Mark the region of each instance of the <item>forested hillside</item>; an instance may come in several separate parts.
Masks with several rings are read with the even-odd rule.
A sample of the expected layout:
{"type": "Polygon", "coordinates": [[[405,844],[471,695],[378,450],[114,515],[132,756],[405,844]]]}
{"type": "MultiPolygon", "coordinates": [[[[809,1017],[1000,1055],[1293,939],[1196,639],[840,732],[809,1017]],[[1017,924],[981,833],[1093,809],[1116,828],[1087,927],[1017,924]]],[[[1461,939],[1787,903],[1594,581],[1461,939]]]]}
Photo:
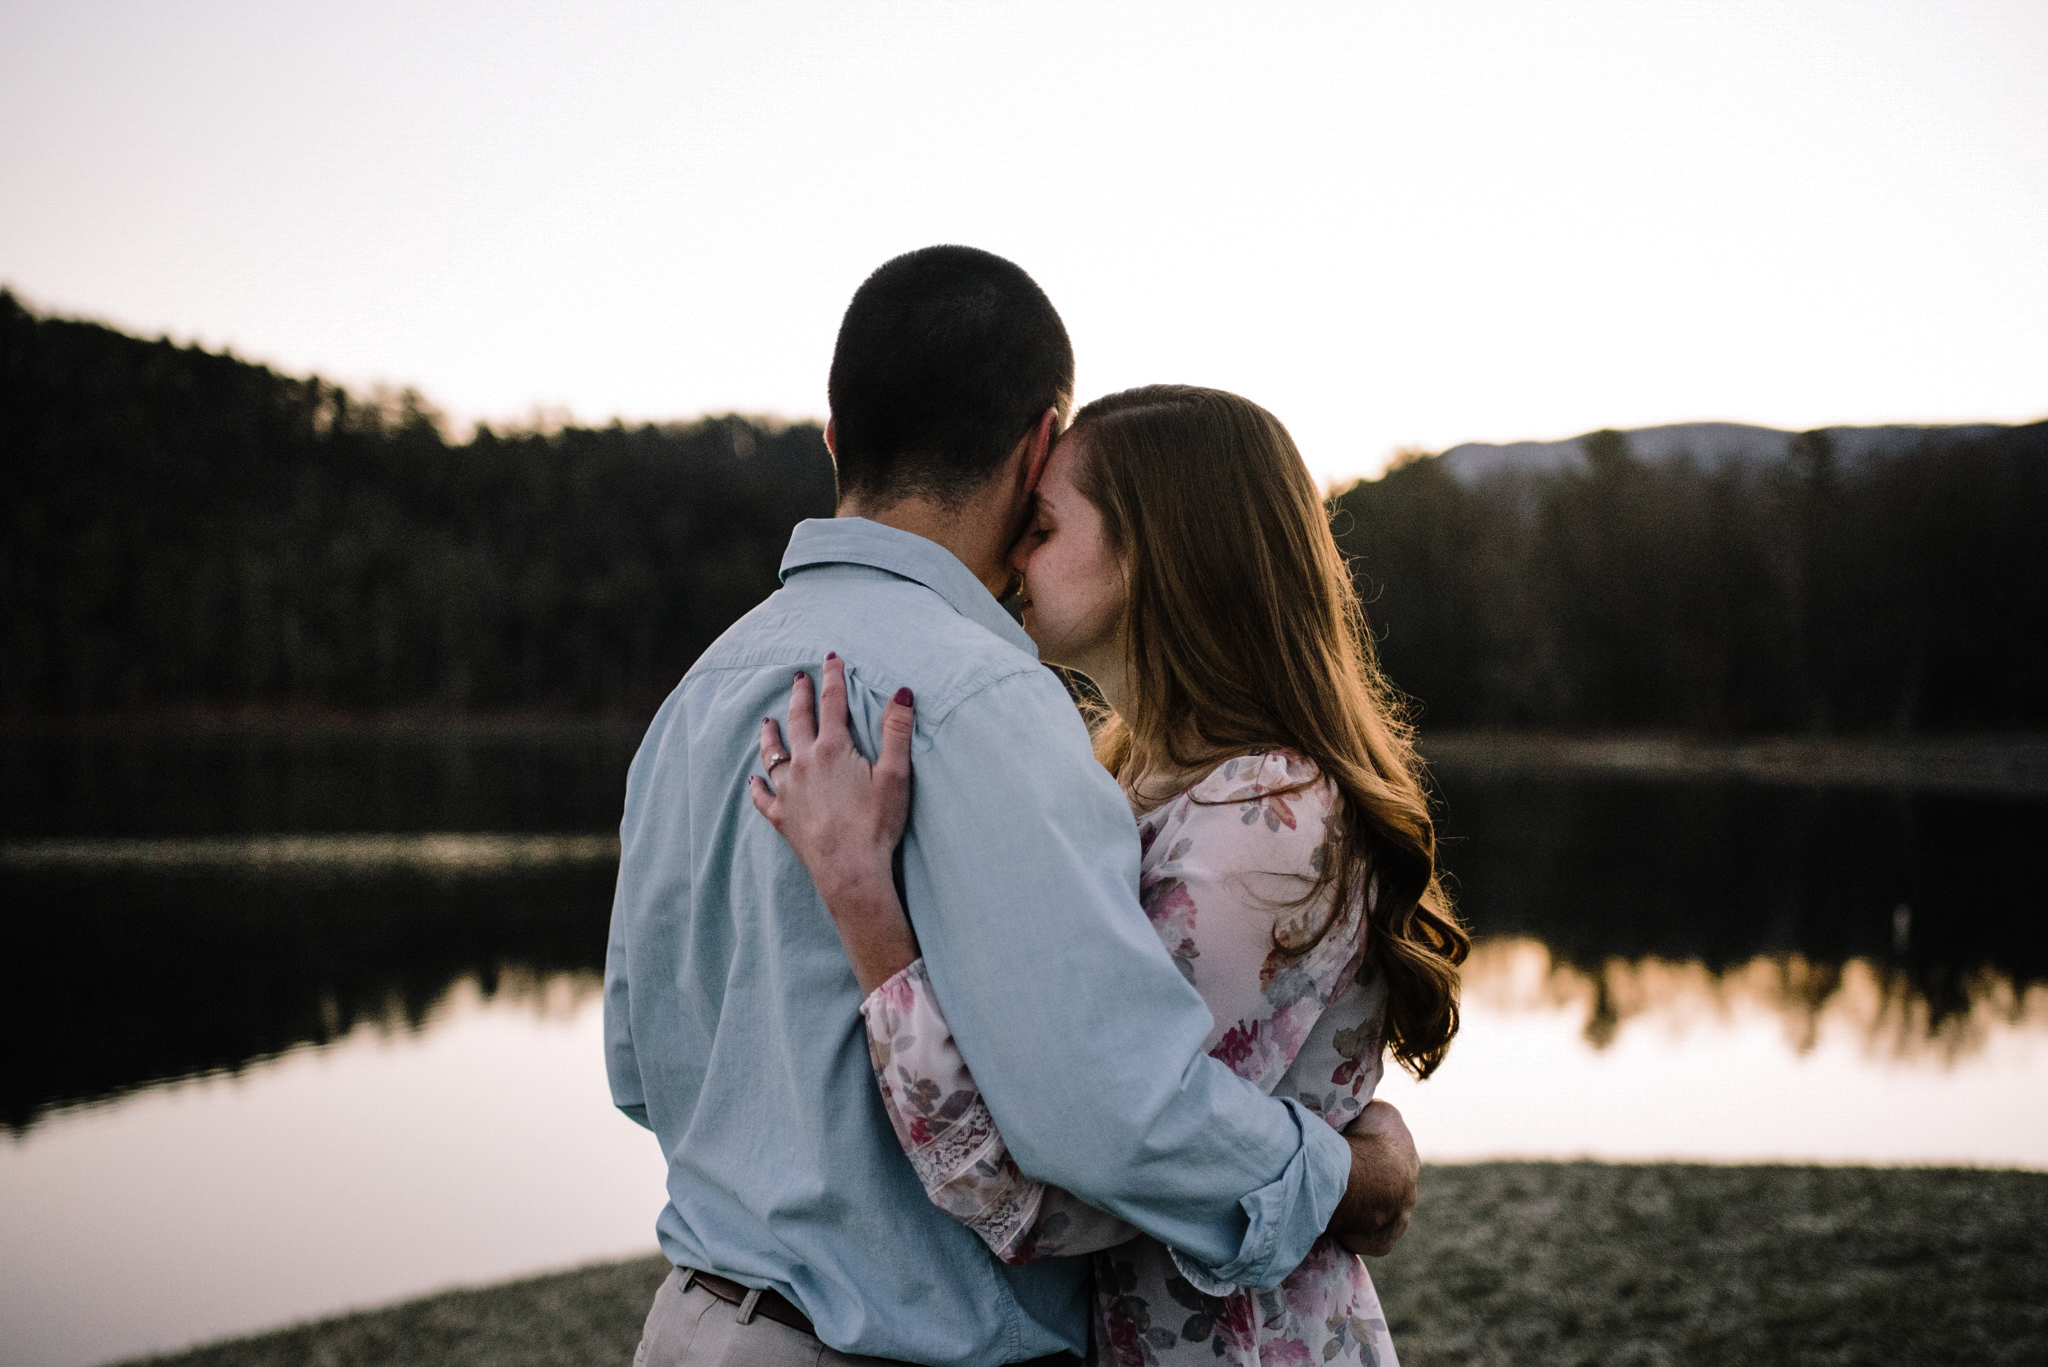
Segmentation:
{"type": "Polygon", "coordinates": [[[1621,432],[1588,436],[1581,466],[1462,482],[1433,457],[1416,460],[1334,498],[1340,543],[1354,561],[1387,672],[1421,703],[1425,724],[1685,728],[1704,731],[1913,732],[2048,725],[2048,422],[1975,436],[1933,434],[1913,447],[1845,467],[1825,431],[1796,436],[1787,459],[1764,467],[1636,460],[1621,432]]]}
{"type": "Polygon", "coordinates": [[[486,431],[453,445],[415,395],[368,403],[317,379],[294,379],[223,355],[132,338],[92,324],[37,318],[0,293],[0,450],[4,450],[5,548],[0,553],[0,711],[66,716],[170,707],[299,704],[338,708],[650,710],[718,632],[772,590],[787,534],[798,519],[831,513],[833,476],[818,427],[769,428],[740,419],[501,436],[486,431]]]}
{"type": "MultiPolygon", "coordinates": [[[[232,358],[31,314],[0,292],[0,476],[6,499],[0,560],[0,713],[61,717],[240,706],[647,713],[719,631],[769,592],[790,527],[832,509],[832,471],[818,429],[717,418],[689,424],[493,434],[454,444],[416,395],[368,400],[232,358]]],[[[1574,465],[1463,481],[1427,457],[1334,496],[1335,525],[1362,583],[1385,665],[1431,726],[1530,725],[1749,731],[1895,732],[2048,726],[2048,423],[1842,461],[1825,432],[1802,435],[1787,459],[1764,464],[1633,458],[1622,433],[1594,434],[1574,465]]]]}

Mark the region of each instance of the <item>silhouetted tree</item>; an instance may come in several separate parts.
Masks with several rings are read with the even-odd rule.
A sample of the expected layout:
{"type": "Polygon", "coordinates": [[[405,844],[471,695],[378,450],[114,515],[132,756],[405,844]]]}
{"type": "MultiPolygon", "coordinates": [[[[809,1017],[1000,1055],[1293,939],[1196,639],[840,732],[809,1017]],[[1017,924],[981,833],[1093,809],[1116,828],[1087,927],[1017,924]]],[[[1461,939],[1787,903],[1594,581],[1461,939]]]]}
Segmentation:
{"type": "Polygon", "coordinates": [[[1584,467],[1462,484],[1430,459],[1415,460],[1332,498],[1333,525],[1353,562],[1387,670],[1438,725],[1661,726],[1723,732],[1815,729],[1860,731],[2039,726],[2048,722],[2048,538],[2048,423],[1969,440],[1930,438],[1915,448],[1844,471],[1827,432],[1800,433],[1781,467],[1705,470],[1686,458],[1649,463],[1633,458],[1624,434],[1605,430],[1583,439],[1584,467]]]}
{"type": "Polygon", "coordinates": [[[648,711],[717,634],[775,587],[780,553],[796,520],[831,513],[833,473],[816,426],[773,427],[727,417],[686,424],[502,434],[481,427],[469,443],[450,444],[438,415],[411,391],[360,399],[318,379],[296,380],[221,354],[134,339],[92,324],[38,318],[0,294],[0,442],[5,442],[6,546],[0,553],[0,708],[13,713],[78,714],[175,705],[305,704],[648,711]]]}
{"type": "MultiPolygon", "coordinates": [[[[797,519],[831,512],[833,477],[819,429],[716,418],[688,424],[500,433],[486,426],[456,445],[429,404],[411,391],[363,396],[224,356],[33,314],[0,292],[0,712],[71,715],[178,706],[281,705],[647,711],[713,638],[774,588],[780,554],[797,519]]],[[[1712,730],[1915,730],[2048,724],[2048,423],[1969,440],[1931,436],[1917,448],[1845,467],[1826,432],[1799,434],[1785,463],[1759,470],[1637,459],[1615,430],[1584,438],[1584,467],[1463,484],[1433,459],[1416,459],[1332,497],[1333,525],[1353,562],[1385,667],[1436,725],[1660,726],[1712,730]]]]}

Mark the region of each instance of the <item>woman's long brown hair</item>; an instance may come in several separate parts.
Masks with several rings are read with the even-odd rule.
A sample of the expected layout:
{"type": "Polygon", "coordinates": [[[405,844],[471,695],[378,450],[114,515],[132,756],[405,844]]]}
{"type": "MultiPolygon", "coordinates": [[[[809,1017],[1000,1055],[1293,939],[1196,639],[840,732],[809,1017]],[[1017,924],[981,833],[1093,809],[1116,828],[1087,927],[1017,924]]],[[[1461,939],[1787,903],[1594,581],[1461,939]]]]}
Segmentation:
{"type": "Polygon", "coordinates": [[[1434,827],[1403,703],[1378,668],[1356,590],[1330,531],[1326,508],[1288,432],[1269,412],[1234,394],[1187,386],[1148,386],[1100,398],[1077,412],[1068,440],[1079,441],[1076,486],[1099,510],[1129,579],[1125,620],[1130,698],[1124,716],[1108,718],[1096,731],[1097,758],[1127,783],[1153,768],[1198,769],[1253,750],[1287,748],[1312,760],[1341,796],[1341,823],[1306,902],[1329,890],[1331,914],[1308,940],[1284,946],[1302,953],[1362,898],[1369,908],[1368,942],[1388,986],[1387,1045],[1399,1063],[1423,1079],[1440,1064],[1459,1025],[1459,969],[1470,941],[1438,876],[1434,827]]]}

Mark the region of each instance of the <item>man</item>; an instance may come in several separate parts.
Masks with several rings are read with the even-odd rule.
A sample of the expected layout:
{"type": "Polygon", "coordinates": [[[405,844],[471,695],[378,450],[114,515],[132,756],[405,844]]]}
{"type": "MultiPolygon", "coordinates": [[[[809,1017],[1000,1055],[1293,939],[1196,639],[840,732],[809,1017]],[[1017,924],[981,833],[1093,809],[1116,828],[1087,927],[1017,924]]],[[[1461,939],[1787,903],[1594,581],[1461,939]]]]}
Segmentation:
{"type": "Polygon", "coordinates": [[[1320,1120],[1263,1094],[1202,1053],[1210,1015],[1164,952],[1137,902],[1138,839],[1120,790],[1092,758],[1081,717],[994,595],[1072,395],[1072,352],[1058,314],[1021,269],[979,250],[938,246],[889,261],[858,290],[841,325],[829,382],[840,516],[799,525],[782,564],[784,588],[733,627],[698,661],[652,723],[629,776],[606,984],[607,1061],[616,1104],[656,1133],[667,1157],[669,1202],[656,1223],[662,1249],[678,1270],[657,1294],[641,1349],[643,1363],[815,1362],[855,1356],[991,1367],[1084,1348],[1088,1267],[1082,1258],[1006,1267],[930,1203],[890,1129],[871,1075],[855,977],[807,873],[747,798],[761,718],[784,713],[793,674],[842,655],[855,735],[871,755],[883,707],[900,686],[916,692],[915,801],[900,855],[903,898],[956,1039],[1021,1169],[1159,1237],[1227,1282],[1275,1285],[1327,1227],[1354,1248],[1385,1251],[1412,1205],[1415,1157],[1397,1115],[1382,1104],[1349,1143],[1320,1120]]]}

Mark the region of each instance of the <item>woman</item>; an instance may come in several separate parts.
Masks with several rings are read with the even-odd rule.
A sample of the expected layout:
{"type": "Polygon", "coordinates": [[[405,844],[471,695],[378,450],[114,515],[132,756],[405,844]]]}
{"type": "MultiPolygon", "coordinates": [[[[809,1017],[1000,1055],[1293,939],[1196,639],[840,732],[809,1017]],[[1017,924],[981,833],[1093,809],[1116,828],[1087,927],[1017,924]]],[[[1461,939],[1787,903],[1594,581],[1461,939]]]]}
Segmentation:
{"type": "MultiPolygon", "coordinates": [[[[1011,554],[1022,581],[1023,623],[1045,658],[1085,675],[1100,689],[1095,751],[1125,789],[1139,824],[1142,904],[1170,955],[1212,1010],[1211,1054],[1260,1087],[1343,1126],[1369,1101],[1387,1051],[1421,1079],[1439,1065],[1457,1028],[1457,969],[1469,945],[1436,875],[1434,834],[1409,735],[1372,657],[1358,602],[1313,483],[1284,427],[1256,404],[1219,391],[1158,385],[1109,396],[1082,409],[1048,461],[1035,518],[1011,554]]],[[[1174,1251],[1018,1172],[947,1030],[888,871],[908,807],[908,697],[891,706],[884,755],[871,770],[844,738],[842,664],[828,659],[823,735],[812,732],[810,682],[799,675],[792,707],[792,764],[773,722],[764,723],[762,749],[775,789],[754,779],[753,799],[810,868],[855,963],[878,1081],[900,1140],[933,1200],[976,1232],[1006,1262],[1094,1250],[1097,1350],[1121,1367],[1227,1360],[1234,1364],[1392,1363],[1393,1349],[1365,1265],[1324,1237],[1276,1291],[1220,1285],[1174,1251]]]]}

